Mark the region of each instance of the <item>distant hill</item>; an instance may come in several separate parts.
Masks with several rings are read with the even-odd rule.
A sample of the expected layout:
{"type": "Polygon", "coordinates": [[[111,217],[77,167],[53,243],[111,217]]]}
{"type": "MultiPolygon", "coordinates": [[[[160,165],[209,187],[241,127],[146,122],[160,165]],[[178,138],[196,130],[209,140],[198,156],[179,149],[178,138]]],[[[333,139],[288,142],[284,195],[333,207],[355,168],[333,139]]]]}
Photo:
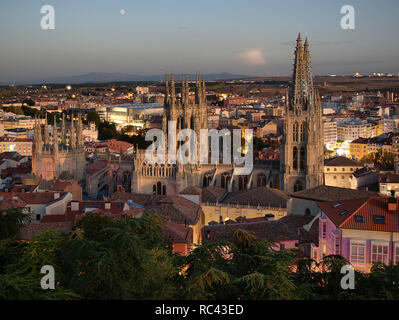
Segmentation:
{"type": "MultiPolygon", "coordinates": [[[[81,75],[65,77],[46,78],[40,79],[33,79],[25,81],[18,81],[14,84],[71,84],[94,83],[114,82],[137,81],[161,81],[165,75],[148,75],[150,76],[141,75],[118,73],[110,73],[95,72],[81,75]]],[[[251,77],[247,75],[241,75],[229,73],[216,73],[214,74],[206,74],[205,79],[210,81],[215,80],[238,79],[251,77]]],[[[175,77],[176,80],[180,80],[182,78],[182,74],[176,74],[175,77]]],[[[195,74],[189,74],[189,79],[194,80],[195,78],[195,74]]],[[[8,84],[3,82],[2,85],[8,84]]]]}

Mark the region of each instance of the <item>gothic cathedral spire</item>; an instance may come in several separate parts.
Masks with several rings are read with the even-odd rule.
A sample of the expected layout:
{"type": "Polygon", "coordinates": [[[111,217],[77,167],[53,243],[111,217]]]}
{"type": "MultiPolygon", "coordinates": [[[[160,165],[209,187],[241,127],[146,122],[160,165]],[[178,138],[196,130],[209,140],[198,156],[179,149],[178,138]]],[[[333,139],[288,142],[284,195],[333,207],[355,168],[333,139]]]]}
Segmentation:
{"type": "Polygon", "coordinates": [[[324,158],[323,149],[324,145],[323,140],[323,130],[321,114],[321,106],[319,97],[315,95],[312,77],[310,58],[309,43],[307,38],[303,46],[300,33],[297,39],[297,44],[295,53],[292,83],[286,103],[286,111],[284,125],[284,134],[281,147],[280,158],[280,169],[283,174],[281,181],[283,189],[288,192],[295,192],[304,189],[309,189],[323,184],[323,170],[324,158]]]}

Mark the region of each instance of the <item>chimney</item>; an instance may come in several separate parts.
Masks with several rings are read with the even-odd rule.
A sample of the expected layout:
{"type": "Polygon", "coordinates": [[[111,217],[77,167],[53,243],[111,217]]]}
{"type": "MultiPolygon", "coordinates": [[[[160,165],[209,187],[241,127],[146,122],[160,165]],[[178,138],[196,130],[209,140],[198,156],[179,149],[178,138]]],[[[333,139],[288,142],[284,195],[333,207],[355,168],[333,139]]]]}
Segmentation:
{"type": "Polygon", "coordinates": [[[397,201],[395,195],[395,190],[391,190],[391,196],[388,200],[388,212],[396,212],[397,210],[397,201]]]}
{"type": "Polygon", "coordinates": [[[275,215],[273,214],[266,214],[265,217],[267,221],[274,221],[275,215]]]}
{"type": "Polygon", "coordinates": [[[71,204],[71,211],[79,211],[79,202],[77,201],[72,201],[71,204]]]}

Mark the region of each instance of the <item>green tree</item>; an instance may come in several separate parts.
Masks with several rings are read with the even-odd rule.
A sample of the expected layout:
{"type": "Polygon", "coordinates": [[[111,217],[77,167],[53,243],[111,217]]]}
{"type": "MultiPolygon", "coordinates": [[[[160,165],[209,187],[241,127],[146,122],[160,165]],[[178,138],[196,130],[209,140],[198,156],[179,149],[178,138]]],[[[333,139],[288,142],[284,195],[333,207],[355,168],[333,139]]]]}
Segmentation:
{"type": "Polygon", "coordinates": [[[76,299],[80,297],[71,290],[64,287],[64,276],[62,272],[59,258],[60,248],[63,237],[59,232],[53,231],[49,231],[41,234],[28,241],[4,241],[0,242],[0,260],[2,263],[0,277],[0,299],[10,299],[14,300],[37,299],[51,300],[54,299],[76,299]],[[44,290],[41,288],[40,281],[43,276],[40,269],[45,265],[50,265],[54,267],[56,285],[55,290],[44,290]]]}
{"type": "Polygon", "coordinates": [[[117,126],[113,123],[110,123],[106,121],[99,123],[98,128],[98,136],[99,140],[106,140],[113,139],[117,139],[119,135],[118,134],[116,127],[117,126]]]}
{"type": "Polygon", "coordinates": [[[140,219],[129,218],[119,219],[112,219],[94,214],[88,214],[79,222],[77,230],[63,248],[62,253],[62,259],[65,272],[68,276],[68,286],[87,299],[150,299],[163,298],[168,299],[172,298],[176,290],[173,284],[178,271],[175,265],[174,257],[168,248],[166,239],[161,235],[162,220],[155,216],[146,216],[140,219]]]}
{"type": "Polygon", "coordinates": [[[97,128],[98,128],[101,121],[99,116],[97,112],[93,111],[89,111],[87,115],[87,122],[94,122],[97,128]]]}
{"type": "Polygon", "coordinates": [[[29,221],[30,217],[29,214],[24,213],[22,208],[11,208],[13,209],[0,210],[0,240],[5,239],[14,239],[19,238],[20,234],[20,230],[25,222],[29,221]]]}

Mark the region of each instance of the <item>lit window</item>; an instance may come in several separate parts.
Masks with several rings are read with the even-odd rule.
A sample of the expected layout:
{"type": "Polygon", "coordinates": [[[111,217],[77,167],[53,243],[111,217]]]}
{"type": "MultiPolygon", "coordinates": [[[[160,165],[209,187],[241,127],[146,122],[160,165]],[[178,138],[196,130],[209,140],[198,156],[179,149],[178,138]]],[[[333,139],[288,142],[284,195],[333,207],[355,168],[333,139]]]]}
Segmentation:
{"type": "Polygon", "coordinates": [[[372,244],[372,257],[371,262],[374,263],[378,262],[386,264],[388,264],[388,245],[386,244],[372,244]]]}
{"type": "Polygon", "coordinates": [[[365,260],[365,243],[363,242],[358,241],[355,241],[351,242],[351,247],[350,262],[360,264],[364,264],[365,260]]]}
{"type": "Polygon", "coordinates": [[[326,237],[326,222],[322,222],[322,239],[325,239],[326,237]]]}
{"type": "Polygon", "coordinates": [[[398,264],[399,262],[399,243],[398,243],[396,244],[395,245],[395,258],[394,256],[395,260],[395,263],[398,264]]]}
{"type": "Polygon", "coordinates": [[[340,254],[340,238],[339,236],[335,236],[335,254],[338,255],[340,254]]]}

